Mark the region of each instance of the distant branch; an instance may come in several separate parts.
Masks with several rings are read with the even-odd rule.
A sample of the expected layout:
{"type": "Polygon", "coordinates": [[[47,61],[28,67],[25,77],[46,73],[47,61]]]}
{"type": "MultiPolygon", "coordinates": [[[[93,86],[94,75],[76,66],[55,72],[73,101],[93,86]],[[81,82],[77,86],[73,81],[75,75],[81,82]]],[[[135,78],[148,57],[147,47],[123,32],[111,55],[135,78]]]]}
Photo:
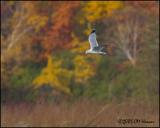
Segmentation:
{"type": "Polygon", "coordinates": [[[127,21],[122,23],[119,23],[117,27],[117,37],[116,44],[123,52],[131,63],[133,65],[137,64],[136,63],[137,57],[137,53],[139,50],[137,48],[138,39],[139,35],[138,24],[137,20],[135,23],[131,20],[131,21],[127,19],[127,21]]]}

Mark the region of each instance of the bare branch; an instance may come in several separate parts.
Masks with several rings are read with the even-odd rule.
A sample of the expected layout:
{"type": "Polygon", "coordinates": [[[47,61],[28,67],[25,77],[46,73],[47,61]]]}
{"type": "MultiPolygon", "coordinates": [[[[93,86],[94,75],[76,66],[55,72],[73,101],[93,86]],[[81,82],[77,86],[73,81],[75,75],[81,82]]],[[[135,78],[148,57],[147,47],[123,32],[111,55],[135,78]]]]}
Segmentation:
{"type": "Polygon", "coordinates": [[[33,28],[34,27],[28,27],[28,28],[23,30],[16,38],[13,42],[10,43],[7,49],[8,50],[20,39],[23,35],[33,28]]]}
{"type": "Polygon", "coordinates": [[[18,22],[17,23],[13,29],[13,30],[10,36],[8,37],[7,42],[8,45],[7,50],[9,50],[22,36],[32,28],[30,27],[26,29],[25,26],[24,28],[26,19],[29,15],[27,12],[26,14],[23,7],[18,7],[17,5],[16,9],[15,14],[18,13],[20,13],[18,18],[18,22]]]}
{"type": "Polygon", "coordinates": [[[117,26],[117,40],[115,41],[117,46],[119,47],[130,61],[134,66],[136,63],[137,57],[137,53],[139,50],[137,48],[137,43],[139,42],[137,42],[139,34],[138,24],[137,20],[135,23],[133,19],[127,19],[126,21],[122,23],[118,23],[117,26]]]}

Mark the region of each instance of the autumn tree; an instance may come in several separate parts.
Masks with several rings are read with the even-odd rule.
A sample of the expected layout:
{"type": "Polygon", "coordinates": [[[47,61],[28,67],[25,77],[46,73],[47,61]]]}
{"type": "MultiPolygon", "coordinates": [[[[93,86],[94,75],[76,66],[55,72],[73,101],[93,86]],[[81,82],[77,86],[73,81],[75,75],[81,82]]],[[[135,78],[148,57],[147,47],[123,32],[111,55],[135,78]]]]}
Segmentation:
{"type": "Polygon", "coordinates": [[[146,31],[147,24],[146,23],[147,17],[148,17],[150,13],[148,11],[149,9],[152,14],[155,13],[156,13],[156,4],[153,2],[128,2],[128,4],[126,1],[126,4],[123,9],[122,9],[118,12],[117,12],[115,16],[116,24],[117,29],[115,30],[116,36],[114,40],[117,46],[117,48],[121,49],[122,51],[133,66],[135,66],[137,62],[139,53],[143,49],[143,45],[145,45],[143,41],[144,31],[146,31]],[[136,10],[134,9],[136,6],[136,10]],[[132,3],[134,4],[132,5],[131,3],[132,3]],[[152,4],[152,6],[149,5],[152,4]]]}
{"type": "Polygon", "coordinates": [[[68,94],[72,94],[72,87],[76,88],[76,84],[83,84],[85,85],[89,79],[95,75],[96,71],[96,67],[98,63],[99,57],[97,56],[88,56],[84,55],[85,51],[86,50],[88,46],[88,42],[84,42],[80,43],[80,40],[73,34],[71,34],[71,37],[74,39],[70,42],[71,44],[72,49],[69,49],[62,52],[62,51],[58,53],[54,53],[53,55],[48,56],[48,61],[46,67],[44,67],[39,75],[39,76],[36,77],[33,82],[35,88],[40,88],[46,85],[50,86],[51,87],[58,92],[68,94]]]}
{"type": "Polygon", "coordinates": [[[37,77],[33,82],[33,83],[35,86],[37,88],[48,84],[49,86],[54,87],[59,90],[65,93],[70,94],[71,94],[69,86],[70,81],[72,76],[72,72],[67,70],[67,69],[61,67],[62,63],[62,60],[50,56],[49,58],[48,56],[48,61],[47,65],[41,72],[40,76],[37,77]]]}
{"type": "MultiPolygon", "coordinates": [[[[34,4],[30,2],[20,2],[14,3],[15,2],[11,3],[3,3],[6,4],[10,4],[12,5],[8,5],[10,9],[10,15],[12,16],[7,18],[13,18],[11,19],[10,20],[12,30],[11,31],[8,35],[5,44],[7,45],[5,49],[8,51],[21,39],[23,38],[25,34],[33,30],[37,31],[43,26],[44,26],[47,19],[47,17],[43,16],[44,17],[37,15],[34,11],[34,4]]],[[[5,21],[2,23],[5,24],[5,21]]]]}
{"type": "Polygon", "coordinates": [[[56,8],[52,14],[51,23],[52,25],[50,29],[47,33],[47,35],[44,39],[43,45],[47,53],[49,53],[49,54],[56,50],[60,48],[69,48],[71,44],[70,42],[72,38],[71,37],[71,32],[72,32],[74,27],[73,24],[73,19],[75,14],[78,10],[77,9],[79,5],[79,2],[57,2],[59,3],[55,3],[56,8]]]}
{"type": "Polygon", "coordinates": [[[139,18],[141,17],[137,17],[135,11],[134,14],[129,13],[130,16],[126,17],[125,16],[125,20],[123,20],[119,22],[118,21],[117,28],[117,35],[118,41],[117,39],[116,43],[118,46],[124,53],[128,59],[132,64],[133,65],[135,65],[137,60],[137,55],[139,51],[140,41],[140,25],[142,28],[142,23],[141,23],[139,18]]]}
{"type": "Polygon", "coordinates": [[[37,13],[34,9],[36,5],[36,3],[20,1],[12,1],[6,2],[8,1],[3,1],[1,5],[2,7],[2,13],[1,11],[2,16],[2,20],[1,47],[1,72],[3,75],[3,77],[8,77],[12,74],[11,73],[15,72],[19,66],[23,64],[24,61],[31,57],[30,54],[30,48],[32,40],[32,36],[42,28],[45,24],[48,18],[46,16],[42,16],[37,13]],[[9,73],[8,75],[6,74],[9,73]]]}

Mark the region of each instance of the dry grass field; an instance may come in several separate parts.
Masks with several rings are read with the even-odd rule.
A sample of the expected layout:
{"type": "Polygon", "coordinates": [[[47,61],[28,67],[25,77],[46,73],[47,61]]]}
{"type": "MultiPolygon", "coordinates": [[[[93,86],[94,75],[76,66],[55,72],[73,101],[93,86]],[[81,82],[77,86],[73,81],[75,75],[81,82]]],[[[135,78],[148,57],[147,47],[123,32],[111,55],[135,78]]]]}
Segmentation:
{"type": "Polygon", "coordinates": [[[129,102],[127,101],[123,103],[118,103],[114,102],[106,104],[98,102],[93,102],[86,100],[82,100],[70,104],[62,102],[63,103],[58,104],[54,104],[38,103],[33,105],[24,103],[18,104],[10,104],[2,105],[1,108],[1,126],[4,127],[15,127],[19,126],[24,127],[31,127],[35,126],[40,127],[66,127],[87,126],[85,127],[93,126],[97,127],[104,126],[137,126],[154,127],[158,127],[159,125],[159,112],[158,105],[151,104],[149,103],[143,103],[129,102]]]}

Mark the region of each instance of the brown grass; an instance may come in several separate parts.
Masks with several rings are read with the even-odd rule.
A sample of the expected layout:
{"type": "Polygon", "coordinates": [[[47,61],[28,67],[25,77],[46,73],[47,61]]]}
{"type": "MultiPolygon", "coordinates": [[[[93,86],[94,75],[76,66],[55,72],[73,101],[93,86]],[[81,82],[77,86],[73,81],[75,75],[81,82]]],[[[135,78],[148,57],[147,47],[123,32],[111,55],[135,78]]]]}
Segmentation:
{"type": "Polygon", "coordinates": [[[98,127],[103,126],[143,126],[158,127],[159,125],[159,112],[158,105],[154,105],[149,103],[140,103],[132,102],[118,103],[114,102],[106,104],[98,102],[93,102],[86,100],[81,100],[74,103],[70,104],[63,102],[59,104],[45,104],[47,103],[39,104],[35,104],[33,105],[24,103],[18,104],[11,104],[1,105],[1,126],[4,127],[14,127],[19,126],[36,127],[64,127],[89,126],[94,126],[98,127]],[[136,119],[150,121],[154,121],[151,123],[145,123],[141,122],[137,123],[118,123],[119,119],[132,119],[133,122],[136,119]]]}

